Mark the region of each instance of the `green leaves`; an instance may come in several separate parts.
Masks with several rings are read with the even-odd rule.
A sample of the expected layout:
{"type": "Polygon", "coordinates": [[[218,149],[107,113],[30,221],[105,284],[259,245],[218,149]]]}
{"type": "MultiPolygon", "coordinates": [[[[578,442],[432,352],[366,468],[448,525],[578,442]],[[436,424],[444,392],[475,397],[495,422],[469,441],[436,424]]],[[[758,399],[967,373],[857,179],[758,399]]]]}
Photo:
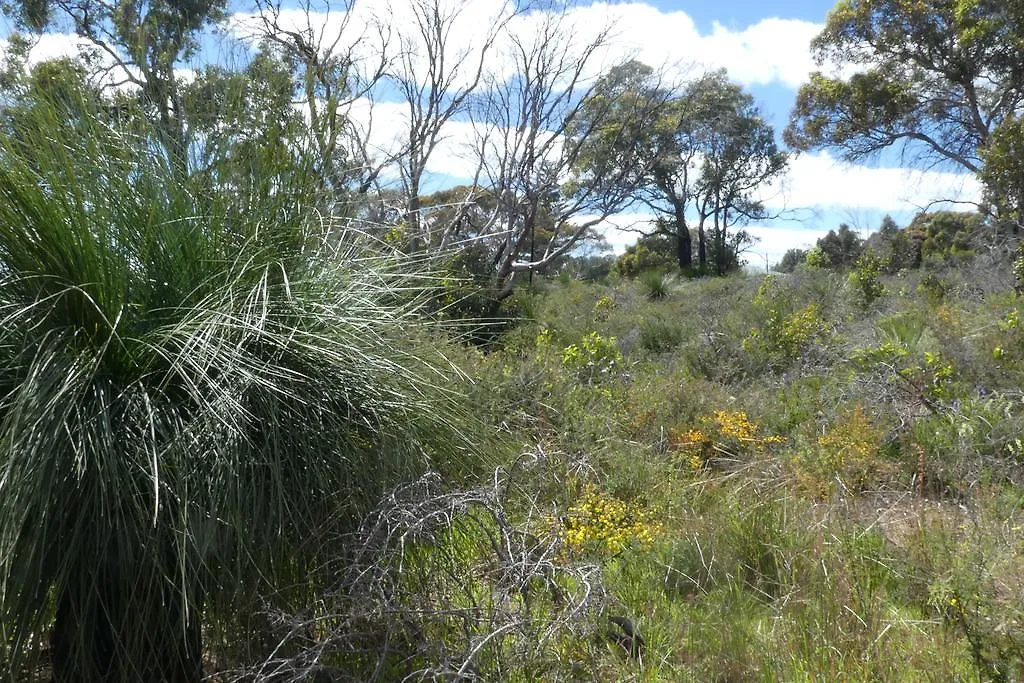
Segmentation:
{"type": "Polygon", "coordinates": [[[329,241],[339,228],[315,209],[320,195],[301,170],[277,175],[272,192],[250,195],[245,205],[216,185],[180,175],[150,136],[137,135],[91,116],[68,122],[59,108],[40,105],[21,121],[15,138],[0,138],[0,624],[4,630],[3,659],[15,673],[37,645],[32,635],[54,630],[54,673],[63,680],[157,680],[179,671],[181,680],[198,680],[200,617],[224,625],[244,616],[239,602],[307,578],[323,547],[308,540],[319,534],[339,534],[384,488],[427,467],[441,468],[465,451],[456,382],[416,315],[428,292],[412,266],[373,253],[354,235],[329,241]]]}
{"type": "Polygon", "coordinates": [[[710,72],[679,89],[663,86],[650,68],[633,61],[607,73],[585,102],[573,131],[585,134],[575,172],[582,177],[609,177],[607,193],[631,197],[663,215],[658,228],[684,244],[678,251],[680,267],[690,266],[689,232],[691,219],[697,227],[701,266],[706,266],[705,223],[713,226],[711,252],[716,256],[715,271],[721,274],[738,264],[736,241],[725,236],[728,228],[749,219],[765,217],[764,207],[754,199],[755,190],[779,176],[787,165],[787,156],[777,148],[771,126],[761,116],[751,96],[729,80],[724,71],[710,72]],[[622,172],[607,174],[609,168],[621,168],[622,172]]]}
{"type": "Polygon", "coordinates": [[[1018,57],[1024,34],[1020,31],[1020,3],[1004,3],[991,0],[942,0],[934,3],[917,0],[846,0],[836,5],[813,45],[819,63],[828,63],[834,69],[856,70],[852,75],[840,77],[815,74],[800,90],[785,136],[787,144],[802,150],[837,147],[850,161],[866,157],[894,144],[906,144],[918,155],[956,164],[973,173],[982,167],[979,151],[1002,120],[1013,113],[1024,98],[1024,63],[1018,57]]]}
{"type": "Polygon", "coordinates": [[[876,151],[889,143],[890,135],[887,131],[898,128],[911,129],[916,123],[914,116],[917,103],[907,83],[893,81],[885,74],[875,70],[855,75],[847,80],[829,78],[819,73],[812,74],[810,82],[801,87],[784,138],[787,144],[796,149],[806,151],[828,144],[847,147],[851,157],[876,151]]]}

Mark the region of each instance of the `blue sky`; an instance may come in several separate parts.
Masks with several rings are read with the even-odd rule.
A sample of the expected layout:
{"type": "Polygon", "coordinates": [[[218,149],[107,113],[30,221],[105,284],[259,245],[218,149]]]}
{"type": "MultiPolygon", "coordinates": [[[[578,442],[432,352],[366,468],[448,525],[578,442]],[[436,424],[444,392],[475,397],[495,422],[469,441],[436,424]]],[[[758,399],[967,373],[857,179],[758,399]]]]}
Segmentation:
{"type": "MultiPolygon", "coordinates": [[[[581,0],[569,17],[582,35],[603,23],[612,27],[616,41],[607,54],[610,64],[618,57],[632,57],[671,70],[679,80],[693,77],[705,69],[726,68],[732,78],[751,92],[778,132],[785,126],[797,89],[815,67],[808,46],[833,5],[833,0],[787,0],[768,3],[745,0],[717,0],[709,3],[690,0],[638,0],[634,2],[592,3],[581,0]]],[[[787,217],[747,228],[761,240],[748,259],[752,263],[777,260],[789,248],[810,246],[822,234],[844,222],[866,234],[888,213],[905,225],[919,209],[938,199],[970,199],[978,197],[977,182],[944,169],[916,173],[900,168],[898,155],[888,155],[871,163],[852,165],[841,163],[829,151],[794,157],[784,183],[765,191],[763,198],[771,210],[787,217]]],[[[437,179],[469,177],[457,151],[467,138],[466,126],[455,121],[428,168],[437,179]]],[[[373,114],[376,143],[383,148],[401,127],[402,105],[385,101],[376,103],[373,114]]],[[[502,0],[463,0],[464,24],[452,32],[468,42],[478,37],[481,19],[501,4],[502,0]]],[[[357,0],[356,11],[379,12],[398,25],[409,19],[402,9],[410,0],[357,0]]],[[[74,37],[57,34],[41,38],[32,56],[37,60],[76,52],[74,37]]],[[[338,6],[335,2],[331,13],[322,13],[312,21],[319,22],[325,35],[338,23],[338,6]]],[[[608,238],[619,251],[636,237],[609,228],[608,238]]],[[[635,213],[619,217],[620,224],[634,224],[645,216],[635,213]]],[[[208,54],[229,54],[223,46],[209,45],[208,54]]],[[[231,6],[243,12],[248,3],[238,1],[231,6]]],[[[0,50],[6,23],[0,18],[0,50]]]]}

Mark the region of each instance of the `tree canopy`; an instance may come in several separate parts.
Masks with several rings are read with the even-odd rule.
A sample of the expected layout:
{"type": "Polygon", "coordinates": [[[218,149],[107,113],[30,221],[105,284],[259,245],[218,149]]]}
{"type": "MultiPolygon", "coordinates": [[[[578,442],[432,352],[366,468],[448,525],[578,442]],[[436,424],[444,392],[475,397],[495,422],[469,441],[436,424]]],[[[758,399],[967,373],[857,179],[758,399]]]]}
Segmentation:
{"type": "MultiPolygon", "coordinates": [[[[616,116],[617,131],[627,131],[635,170],[625,179],[634,198],[657,213],[656,230],[674,237],[679,267],[690,268],[693,257],[691,229],[696,231],[698,264],[707,270],[710,252],[714,271],[721,274],[732,267],[737,249],[744,240],[729,235],[730,228],[748,221],[768,217],[758,194],[785,170],[788,156],[776,146],[773,129],[761,115],[752,97],[728,79],[724,71],[710,72],[676,90],[651,81],[651,70],[637,63],[608,74],[595,99],[587,106],[604,107],[609,98],[618,102],[617,109],[627,110],[626,104],[647,91],[646,99],[663,102],[649,119],[616,116]]],[[[588,153],[582,160],[591,166],[612,163],[624,154],[621,138],[598,137],[588,143],[588,153]]]]}
{"type": "Polygon", "coordinates": [[[910,157],[930,163],[947,162],[976,173],[983,167],[982,151],[995,130],[1019,110],[1024,100],[1024,62],[1019,57],[1024,41],[1020,20],[1024,12],[1024,2],[998,0],[841,0],[829,14],[824,29],[811,44],[818,62],[830,70],[815,72],[799,92],[784,139],[797,150],[839,149],[848,160],[858,160],[899,144],[910,157]]]}

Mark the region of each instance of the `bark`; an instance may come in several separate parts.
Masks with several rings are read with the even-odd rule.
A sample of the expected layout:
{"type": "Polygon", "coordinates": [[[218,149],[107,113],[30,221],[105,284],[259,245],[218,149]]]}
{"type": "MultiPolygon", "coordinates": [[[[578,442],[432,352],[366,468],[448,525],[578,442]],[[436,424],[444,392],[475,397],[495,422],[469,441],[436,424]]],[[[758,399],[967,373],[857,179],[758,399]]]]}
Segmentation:
{"type": "Polygon", "coordinates": [[[674,212],[675,224],[675,229],[677,241],[677,256],[680,269],[689,269],[692,265],[692,246],[691,239],[685,217],[685,207],[677,205],[674,212]]]}
{"type": "Polygon", "coordinates": [[[707,262],[707,254],[706,235],[704,227],[704,222],[702,219],[698,225],[698,257],[699,265],[702,271],[706,270],[707,262]]]}

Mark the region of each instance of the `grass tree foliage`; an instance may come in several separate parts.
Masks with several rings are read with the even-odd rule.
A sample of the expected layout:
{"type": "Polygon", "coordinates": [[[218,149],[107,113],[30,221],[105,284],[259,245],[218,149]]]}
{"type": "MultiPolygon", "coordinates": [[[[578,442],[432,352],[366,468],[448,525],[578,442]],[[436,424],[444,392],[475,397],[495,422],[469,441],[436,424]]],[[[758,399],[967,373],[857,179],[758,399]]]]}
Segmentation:
{"type": "Polygon", "coordinates": [[[199,681],[205,631],[235,624],[256,596],[308,583],[306,569],[322,561],[325,534],[356,518],[385,487],[461,452],[450,367],[415,332],[424,286],[405,265],[360,249],[354,235],[339,241],[332,219],[321,212],[302,168],[268,174],[259,190],[243,194],[185,178],[148,138],[97,122],[97,117],[68,118],[55,107],[39,106],[0,142],[0,630],[0,667],[11,681],[28,679],[48,646],[54,681],[199,681]]]}

